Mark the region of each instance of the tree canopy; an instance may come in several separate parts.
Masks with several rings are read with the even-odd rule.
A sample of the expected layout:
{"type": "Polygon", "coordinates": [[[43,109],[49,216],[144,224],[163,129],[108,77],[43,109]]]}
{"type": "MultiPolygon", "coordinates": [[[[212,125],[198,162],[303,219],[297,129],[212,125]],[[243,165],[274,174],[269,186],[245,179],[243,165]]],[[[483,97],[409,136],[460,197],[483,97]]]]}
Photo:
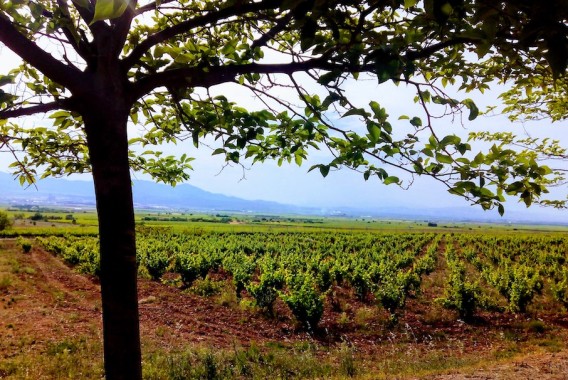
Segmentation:
{"type": "MultiPolygon", "coordinates": [[[[374,177],[388,184],[401,182],[397,176],[388,174],[393,167],[445,181],[451,192],[463,195],[487,208],[501,205],[504,193],[519,196],[528,204],[538,200],[547,187],[559,180],[526,149],[522,155],[496,144],[499,152],[467,157],[471,145],[457,137],[435,135],[435,105],[443,106],[442,115],[466,110],[471,121],[481,112],[472,100],[449,98],[444,87],[454,85],[462,92],[487,91],[492,83],[510,83],[510,89],[502,95],[511,118],[566,119],[566,80],[560,78],[566,70],[566,4],[562,1],[545,2],[433,1],[324,1],[197,2],[173,1],[129,3],[120,0],[86,1],[12,1],[2,5],[2,41],[26,61],[22,66],[1,78],[1,85],[24,80],[26,85],[13,86],[0,94],[4,148],[20,144],[28,155],[13,165],[24,181],[33,181],[34,167],[44,168],[43,175],[60,175],[90,170],[78,97],[92,90],[82,78],[100,66],[102,43],[127,81],[131,122],[148,126],[146,134],[130,139],[131,144],[151,145],[191,138],[196,146],[206,135],[222,141],[212,153],[226,155],[227,161],[238,162],[245,156],[259,162],[268,158],[302,163],[311,145],[325,146],[335,154],[335,160],[316,166],[325,177],[330,169],[343,166],[360,170],[366,179],[374,177]],[[425,114],[409,116],[407,120],[390,120],[378,97],[366,105],[353,105],[342,86],[345,80],[371,75],[378,83],[391,82],[413,86],[425,114]],[[221,96],[210,97],[199,89],[232,82],[260,97],[267,107],[262,111],[249,111],[221,96]],[[42,128],[23,129],[6,121],[9,117],[54,111],[50,116],[56,129],[42,128]],[[362,133],[337,127],[339,117],[357,117],[367,128],[362,133]],[[298,99],[280,98],[278,88],[294,88],[298,99]],[[409,125],[413,128],[403,138],[395,132],[409,125]],[[37,48],[51,43],[49,52],[37,48]]],[[[163,157],[150,150],[139,156],[131,154],[131,168],[151,173],[156,179],[171,183],[188,179],[190,157],[163,157]]]]}
{"type": "MultiPolygon", "coordinates": [[[[541,200],[548,187],[563,182],[563,170],[552,170],[541,158],[566,158],[566,151],[553,140],[534,141],[505,134],[475,134],[470,137],[492,142],[487,152],[473,153],[470,142],[455,135],[439,136],[435,122],[446,115],[476,119],[481,111],[466,93],[489,91],[493,83],[505,83],[509,90],[501,96],[512,119],[537,118],[566,119],[566,72],[568,53],[566,0],[545,1],[433,0],[255,0],[200,1],[178,0],[13,0],[0,3],[0,41],[24,61],[19,67],[0,77],[0,150],[14,154],[13,172],[23,181],[33,182],[36,175],[49,176],[92,171],[95,183],[101,243],[101,274],[106,371],[111,379],[139,372],[139,351],[131,353],[125,342],[137,342],[137,321],[134,230],[130,169],[150,173],[155,179],[174,184],[188,179],[191,157],[168,157],[150,149],[136,155],[129,145],[151,146],[188,139],[197,147],[205,141],[216,141],[213,154],[223,154],[228,162],[275,160],[302,163],[311,149],[328,149],[334,158],[311,167],[326,176],[332,168],[346,167],[360,171],[365,179],[377,179],[386,184],[401,184],[397,172],[430,176],[446,184],[450,192],[502,213],[505,194],[521,198],[527,205],[541,200]],[[386,82],[415,88],[415,99],[424,112],[392,120],[380,102],[382,94],[369,94],[368,104],[356,104],[345,90],[345,82],[372,78],[379,86],[386,82]],[[211,91],[215,86],[229,83],[257,96],[265,106],[254,111],[211,91]],[[20,126],[18,117],[46,113],[54,126],[20,126]],[[128,122],[144,128],[140,135],[129,135],[128,122]],[[456,90],[460,97],[450,96],[449,87],[456,90]]],[[[560,207],[565,203],[552,200],[548,203],[560,207]]]]}

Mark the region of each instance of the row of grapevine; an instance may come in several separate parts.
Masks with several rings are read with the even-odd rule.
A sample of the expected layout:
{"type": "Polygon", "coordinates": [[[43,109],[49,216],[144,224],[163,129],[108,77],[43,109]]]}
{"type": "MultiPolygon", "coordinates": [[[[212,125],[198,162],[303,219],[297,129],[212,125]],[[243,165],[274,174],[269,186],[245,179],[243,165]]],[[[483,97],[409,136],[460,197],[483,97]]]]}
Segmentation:
{"type": "MultiPolygon", "coordinates": [[[[191,286],[193,282],[221,269],[231,277],[237,297],[241,297],[244,291],[253,299],[257,306],[270,312],[276,299],[280,298],[290,309],[297,319],[309,329],[315,329],[322,315],[327,295],[332,286],[344,286],[353,288],[358,298],[363,301],[375,298],[396,320],[396,311],[403,307],[409,293],[419,291],[422,274],[433,271],[436,260],[436,248],[439,237],[429,245],[436,235],[386,234],[284,233],[222,233],[176,234],[161,230],[143,235],[137,240],[137,259],[141,269],[153,279],[158,281],[167,271],[176,273],[185,287],[191,286]]],[[[96,239],[61,238],[40,238],[46,249],[59,255],[71,265],[78,265],[80,271],[97,275],[96,239]]]]}
{"type": "MultiPolygon", "coordinates": [[[[446,284],[440,299],[445,307],[455,310],[462,319],[471,319],[478,309],[499,309],[499,300],[492,300],[487,293],[491,290],[502,297],[510,312],[525,312],[533,299],[549,283],[548,290],[559,303],[568,306],[568,273],[565,260],[568,253],[568,239],[557,235],[521,236],[517,235],[487,236],[468,234],[441,234],[314,232],[263,232],[235,233],[221,232],[175,233],[165,229],[147,231],[137,236],[137,258],[141,272],[155,280],[160,280],[167,271],[176,274],[184,287],[190,287],[197,279],[205,279],[209,274],[222,272],[229,278],[237,298],[247,296],[260,308],[271,314],[275,302],[279,299],[287,305],[299,322],[309,329],[315,329],[322,316],[327,301],[334,287],[350,288],[353,296],[362,302],[378,304],[390,314],[392,323],[396,321],[408,298],[419,295],[424,277],[439,267],[439,248],[445,246],[446,284]]],[[[97,240],[93,238],[40,238],[45,247],[84,272],[96,275],[98,270],[97,240]]]]}
{"type": "MultiPolygon", "coordinates": [[[[544,291],[546,280],[548,280],[553,297],[560,302],[568,297],[568,285],[564,280],[564,274],[566,270],[566,258],[568,254],[568,239],[563,237],[546,235],[506,235],[482,237],[464,234],[454,236],[454,242],[460,249],[465,262],[470,264],[477,271],[480,278],[490,287],[496,290],[506,301],[505,308],[512,312],[525,312],[535,297],[544,291]]],[[[488,306],[495,306],[489,301],[488,306]]]]}

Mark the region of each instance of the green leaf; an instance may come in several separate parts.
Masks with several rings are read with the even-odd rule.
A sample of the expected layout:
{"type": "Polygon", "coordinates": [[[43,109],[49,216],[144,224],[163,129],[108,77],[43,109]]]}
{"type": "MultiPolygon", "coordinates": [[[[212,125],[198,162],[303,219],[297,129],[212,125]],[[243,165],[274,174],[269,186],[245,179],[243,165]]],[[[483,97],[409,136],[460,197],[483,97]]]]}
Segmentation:
{"type": "Polygon", "coordinates": [[[483,163],[485,159],[485,155],[483,153],[479,152],[475,157],[473,162],[472,163],[476,165],[479,165],[483,163]]]}
{"type": "Polygon", "coordinates": [[[471,148],[470,144],[469,144],[460,143],[456,145],[456,148],[462,155],[466,153],[465,152],[471,149],[471,148]]]}
{"type": "Polygon", "coordinates": [[[339,73],[335,71],[331,71],[320,76],[317,81],[319,84],[326,85],[331,82],[336,80],[341,74],[339,71],[339,73]]]}
{"type": "Polygon", "coordinates": [[[500,202],[498,205],[498,214],[499,212],[500,216],[503,216],[505,211],[504,208],[504,207],[500,202]]]}
{"type": "Polygon", "coordinates": [[[351,109],[345,113],[344,113],[342,117],[354,116],[355,115],[366,117],[368,116],[368,114],[364,109],[360,108],[355,108],[351,109]]]}
{"type": "Polygon", "coordinates": [[[469,115],[468,120],[472,121],[476,119],[477,118],[479,114],[479,110],[475,103],[470,99],[465,99],[462,103],[468,108],[470,112],[469,115]]]}
{"type": "Polygon", "coordinates": [[[381,108],[379,104],[375,101],[371,101],[369,104],[374,113],[376,119],[382,121],[386,120],[388,115],[386,113],[385,109],[381,108]]]}
{"type": "Polygon", "coordinates": [[[8,103],[13,101],[17,99],[17,97],[8,93],[7,93],[2,90],[0,90],[0,103],[4,103],[4,102],[8,103]]]}
{"type": "Polygon", "coordinates": [[[436,156],[437,161],[440,163],[446,164],[450,164],[453,163],[453,159],[450,156],[438,153],[436,156]]]}
{"type": "Polygon", "coordinates": [[[129,4],[129,0],[97,0],[95,7],[95,12],[91,24],[95,23],[95,22],[104,20],[117,18],[121,16],[124,12],[129,4]]]}
{"type": "Polygon", "coordinates": [[[410,121],[411,125],[415,126],[413,127],[418,127],[422,126],[422,121],[421,119],[417,117],[413,117],[410,121]]]}
{"type": "Polygon", "coordinates": [[[397,183],[397,185],[400,181],[398,177],[394,176],[389,176],[383,180],[384,184],[387,185],[395,183],[397,183]]]}
{"type": "Polygon", "coordinates": [[[333,103],[337,101],[342,99],[341,95],[333,92],[326,97],[322,103],[322,108],[324,109],[328,109],[329,106],[333,103]]]}
{"type": "Polygon", "coordinates": [[[132,112],[130,115],[130,117],[133,123],[136,124],[138,123],[138,112],[132,112]]]}
{"type": "Polygon", "coordinates": [[[445,15],[449,15],[453,13],[453,9],[452,5],[448,2],[442,4],[441,10],[445,15]]]}
{"type": "Polygon", "coordinates": [[[0,75],[0,87],[5,85],[14,83],[14,77],[10,75],[0,75]]]}
{"type": "Polygon", "coordinates": [[[66,111],[58,111],[53,113],[48,117],[53,119],[60,118],[65,118],[70,116],[70,113],[66,111]]]}
{"type": "Polygon", "coordinates": [[[370,139],[372,143],[376,143],[380,138],[381,131],[379,127],[374,123],[367,123],[367,129],[369,133],[370,139]]]}
{"type": "Polygon", "coordinates": [[[414,6],[418,3],[418,0],[404,0],[404,7],[408,9],[414,6]]]}
{"type": "Polygon", "coordinates": [[[320,172],[324,178],[325,177],[328,175],[330,168],[330,166],[328,165],[320,165],[319,168],[320,172]]]}
{"type": "Polygon", "coordinates": [[[447,135],[449,136],[445,136],[440,142],[441,147],[442,146],[453,145],[459,144],[461,142],[461,138],[457,136],[453,135],[447,135]]]}
{"type": "Polygon", "coordinates": [[[192,138],[193,144],[197,149],[199,145],[199,134],[197,130],[196,130],[192,132],[192,138]]]}
{"type": "Polygon", "coordinates": [[[468,120],[472,121],[476,119],[479,114],[479,110],[476,105],[472,103],[470,109],[470,113],[468,119],[468,120]]]}

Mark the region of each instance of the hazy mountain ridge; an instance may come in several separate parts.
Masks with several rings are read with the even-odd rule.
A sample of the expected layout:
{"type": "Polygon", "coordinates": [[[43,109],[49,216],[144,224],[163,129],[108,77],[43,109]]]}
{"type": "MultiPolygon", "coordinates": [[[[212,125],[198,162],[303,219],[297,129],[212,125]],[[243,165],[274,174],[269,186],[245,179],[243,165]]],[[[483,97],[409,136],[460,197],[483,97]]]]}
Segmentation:
{"type": "MultiPolygon", "coordinates": [[[[226,211],[284,213],[300,213],[315,214],[318,210],[305,207],[282,204],[275,202],[260,200],[250,200],[209,192],[188,184],[180,184],[175,187],[143,180],[133,180],[133,189],[135,208],[159,208],[186,209],[206,211],[226,211]]],[[[39,181],[36,186],[23,187],[9,174],[0,172],[0,203],[11,204],[40,204],[47,205],[95,207],[94,184],[90,181],[47,178],[39,181]]]]}
{"type": "MultiPolygon", "coordinates": [[[[464,203],[464,207],[419,208],[410,208],[403,205],[391,205],[387,207],[371,207],[364,209],[336,205],[325,208],[305,207],[263,200],[248,200],[232,196],[209,192],[189,184],[181,184],[175,187],[143,180],[134,180],[133,188],[135,207],[139,209],[155,209],[188,210],[207,212],[237,212],[334,216],[404,219],[455,222],[499,222],[568,224],[565,218],[550,215],[533,208],[529,214],[518,211],[506,211],[505,217],[501,218],[495,211],[484,212],[480,207],[468,206],[464,203]]],[[[95,208],[94,187],[92,181],[47,178],[38,182],[36,186],[23,187],[9,174],[0,172],[0,204],[95,208]]]]}

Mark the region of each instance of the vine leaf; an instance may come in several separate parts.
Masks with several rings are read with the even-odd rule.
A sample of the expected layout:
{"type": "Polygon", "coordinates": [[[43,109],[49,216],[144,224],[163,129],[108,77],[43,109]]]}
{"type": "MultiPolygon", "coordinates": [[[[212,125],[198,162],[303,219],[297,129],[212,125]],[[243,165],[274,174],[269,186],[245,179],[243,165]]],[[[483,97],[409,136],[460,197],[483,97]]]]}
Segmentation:
{"type": "Polygon", "coordinates": [[[98,0],[95,5],[95,12],[91,24],[95,23],[95,22],[104,20],[117,18],[121,16],[124,12],[129,4],[129,0],[98,0]]]}

